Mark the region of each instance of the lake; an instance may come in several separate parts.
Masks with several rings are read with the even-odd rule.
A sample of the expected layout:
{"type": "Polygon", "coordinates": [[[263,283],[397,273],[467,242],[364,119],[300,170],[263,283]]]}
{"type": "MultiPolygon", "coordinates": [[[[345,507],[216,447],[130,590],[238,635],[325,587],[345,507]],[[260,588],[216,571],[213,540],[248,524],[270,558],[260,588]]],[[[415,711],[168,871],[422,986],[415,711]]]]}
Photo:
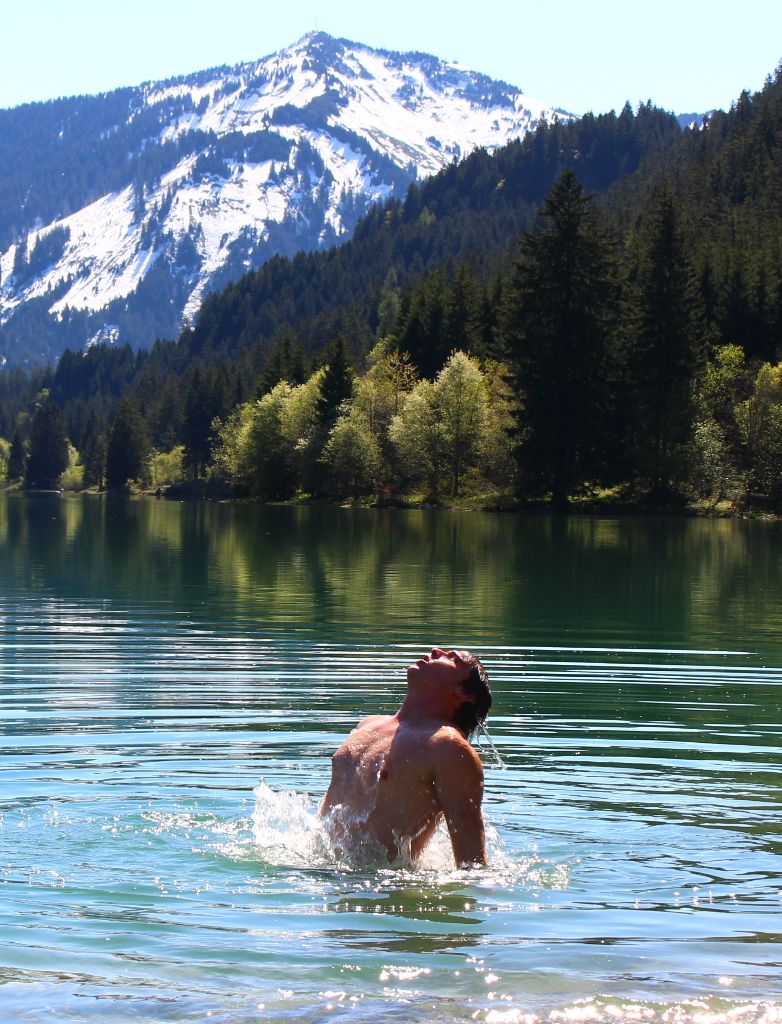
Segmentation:
{"type": "Polygon", "coordinates": [[[38,1022],[480,1021],[492,1024],[641,1021],[692,1024],[782,1022],[782,523],[285,507],[0,494],[0,1005],[3,1020],[38,1022]],[[484,871],[456,871],[441,834],[418,869],[352,869],[331,861],[318,844],[314,811],[328,784],[331,752],[361,715],[393,711],[403,695],[405,666],[435,643],[470,648],[485,660],[496,699],[488,724],[504,767],[483,744],[491,863],[484,871]]]}

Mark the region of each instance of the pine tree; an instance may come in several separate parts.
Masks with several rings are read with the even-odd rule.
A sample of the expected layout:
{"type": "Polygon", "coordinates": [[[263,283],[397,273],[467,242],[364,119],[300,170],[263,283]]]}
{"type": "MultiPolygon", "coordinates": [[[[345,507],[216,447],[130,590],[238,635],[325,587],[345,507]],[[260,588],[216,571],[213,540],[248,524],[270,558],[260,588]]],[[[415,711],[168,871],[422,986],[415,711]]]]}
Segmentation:
{"type": "Polygon", "coordinates": [[[397,330],[401,307],[400,290],[398,286],[397,274],[395,268],[391,266],[384,281],[378,305],[377,317],[378,321],[377,332],[378,338],[383,338],[394,334],[397,330]]]}
{"type": "Polygon", "coordinates": [[[445,307],[448,287],[444,271],[438,270],[420,280],[412,291],[407,295],[400,338],[400,348],[408,352],[423,377],[433,379],[442,367],[449,352],[444,336],[445,307]]]}
{"type": "Polygon", "coordinates": [[[265,361],[258,381],[257,390],[258,398],[267,393],[281,381],[286,381],[291,384],[296,385],[303,383],[307,377],[301,350],[292,331],[288,328],[284,328],[278,333],[276,343],[265,361]]]}
{"type": "Polygon", "coordinates": [[[109,489],[127,490],[129,481],[143,478],[146,468],[149,449],[144,424],[138,409],[128,398],[123,398],[119,403],[109,439],[106,460],[106,482],[109,489]]]}
{"type": "Polygon", "coordinates": [[[12,438],[7,471],[7,477],[9,481],[19,480],[24,476],[27,462],[27,446],[21,430],[17,425],[12,438]]]}
{"type": "Polygon", "coordinates": [[[327,363],[321,386],[317,407],[318,424],[325,436],[332,429],[339,415],[341,405],[351,395],[353,375],[347,356],[345,338],[339,334],[333,341],[327,354],[327,363]]]}
{"type": "Polygon", "coordinates": [[[565,171],[544,202],[541,227],[522,236],[505,329],[513,381],[519,404],[517,436],[521,489],[529,493],[550,494],[554,503],[561,506],[580,483],[601,473],[597,454],[607,412],[606,367],[617,304],[613,246],[597,224],[590,200],[573,172],[565,171]]]}
{"type": "Polygon", "coordinates": [[[48,401],[37,409],[31,428],[30,449],[25,470],[25,485],[34,488],[55,488],[61,475],[68,466],[69,458],[68,439],[65,421],[62,411],[56,403],[48,401]]]}
{"type": "Polygon", "coordinates": [[[257,391],[258,398],[268,393],[278,384],[286,379],[286,365],[287,361],[285,350],[287,339],[274,347],[263,365],[263,369],[258,380],[257,391]]]}
{"type": "Polygon", "coordinates": [[[752,305],[745,275],[741,266],[735,266],[732,271],[728,280],[722,297],[719,321],[723,343],[740,345],[750,355],[758,354],[758,349],[752,305]]]}
{"type": "Polygon", "coordinates": [[[224,372],[211,368],[203,372],[196,368],[192,375],[185,399],[183,423],[184,464],[192,480],[199,480],[211,459],[212,450],[217,434],[214,422],[225,415],[225,400],[226,382],[224,372]]]}
{"type": "Polygon", "coordinates": [[[107,451],[106,423],[93,409],[90,414],[85,430],[81,454],[81,459],[84,470],[83,482],[85,487],[102,487],[105,475],[107,451]]]}
{"type": "Polygon", "coordinates": [[[468,261],[462,261],[459,265],[447,293],[444,311],[442,341],[444,349],[451,353],[457,349],[474,353],[480,346],[481,338],[480,323],[481,311],[481,296],[475,280],[473,269],[468,261]]]}
{"type": "Polygon", "coordinates": [[[676,206],[670,190],[664,187],[655,199],[639,273],[634,348],[629,359],[634,382],[637,450],[641,480],[656,495],[665,498],[682,483],[687,473],[686,447],[691,438],[695,414],[695,374],[702,361],[701,335],[691,276],[680,231],[676,206]]]}

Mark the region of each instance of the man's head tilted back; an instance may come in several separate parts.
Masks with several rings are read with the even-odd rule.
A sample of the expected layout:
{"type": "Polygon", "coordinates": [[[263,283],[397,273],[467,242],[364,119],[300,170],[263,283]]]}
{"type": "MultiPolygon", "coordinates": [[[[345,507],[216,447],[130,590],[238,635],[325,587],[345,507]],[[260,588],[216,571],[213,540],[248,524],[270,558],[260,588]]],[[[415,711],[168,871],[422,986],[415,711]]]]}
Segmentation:
{"type": "Polygon", "coordinates": [[[478,657],[467,651],[456,652],[460,662],[470,667],[470,674],[462,686],[469,699],[458,708],[454,716],[454,724],[469,738],[478,727],[479,723],[484,724],[492,703],[492,696],[488,681],[488,673],[478,657]]]}
{"type": "Polygon", "coordinates": [[[486,670],[477,657],[469,652],[452,650],[441,647],[433,647],[430,654],[424,655],[409,666],[407,671],[408,691],[403,707],[408,711],[432,719],[440,718],[442,722],[452,724],[468,738],[480,724],[484,722],[492,702],[486,670]]]}

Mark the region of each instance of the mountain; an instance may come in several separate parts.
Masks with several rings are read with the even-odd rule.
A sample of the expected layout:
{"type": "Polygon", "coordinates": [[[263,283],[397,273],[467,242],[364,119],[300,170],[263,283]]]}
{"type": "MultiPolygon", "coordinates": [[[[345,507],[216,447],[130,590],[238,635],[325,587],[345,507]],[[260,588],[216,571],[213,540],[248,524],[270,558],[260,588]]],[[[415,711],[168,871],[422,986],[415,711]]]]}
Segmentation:
{"type": "MultiPolygon", "coordinates": [[[[194,325],[183,330],[177,342],[161,342],[134,355],[129,346],[95,345],[86,354],[65,351],[53,374],[8,370],[0,376],[0,436],[11,437],[20,413],[34,403],[43,387],[64,410],[71,439],[80,452],[87,441],[90,415],[110,424],[118,398],[124,393],[143,410],[151,441],[161,451],[184,442],[186,410],[208,429],[215,416],[224,417],[235,405],[285,376],[296,382],[324,360],[333,341],[341,336],[356,368],[362,365],[378,337],[395,336],[425,376],[435,374],[452,348],[470,345],[477,356],[499,356],[497,329],[501,318],[503,280],[508,278],[520,233],[533,226],[541,203],[564,170],[573,169],[589,191],[599,194],[601,205],[626,180],[644,180],[677,149],[683,136],[674,116],[646,104],[634,112],[628,105],[620,112],[543,125],[491,154],[481,148],[421,183],[411,185],[404,200],[392,199],[375,204],[356,227],[350,240],[327,250],[276,257],[205,300],[194,325]]],[[[643,201],[641,197],[622,218],[632,224],[643,201]]]]}
{"type": "Polygon", "coordinates": [[[323,249],[348,238],[362,215],[377,201],[403,195],[412,182],[429,176],[478,147],[492,151],[541,124],[570,116],[531,100],[515,88],[422,53],[391,53],[313,32],[288,49],[253,63],[221,68],[92,97],[76,97],[0,111],[0,362],[19,365],[55,359],[66,346],[77,349],[96,341],[125,342],[143,348],[159,337],[176,337],[184,322],[194,319],[204,296],[280,254],[323,249]]]}
{"type": "Polygon", "coordinates": [[[711,110],[706,113],[684,113],[676,115],[678,123],[682,129],[695,128],[702,128],[707,119],[717,111],[711,110]]]}
{"type": "Polygon", "coordinates": [[[182,333],[176,350],[183,366],[197,361],[218,364],[241,358],[252,350],[261,363],[274,347],[276,335],[293,331],[300,346],[315,354],[340,332],[348,336],[358,355],[388,318],[382,311],[389,301],[405,303],[405,294],[427,276],[444,272],[449,278],[459,263],[468,263],[483,284],[506,272],[521,234],[533,226],[541,203],[564,170],[572,169],[588,190],[604,199],[625,180],[645,181],[647,167],[665,159],[683,138],[675,116],[645,104],[634,113],[628,104],[618,115],[612,112],[542,126],[491,154],[480,149],[423,182],[411,185],[405,199],[377,203],[358,223],[350,240],[325,252],[300,253],[293,259],[277,258],[206,299],[192,328],[182,333]]]}

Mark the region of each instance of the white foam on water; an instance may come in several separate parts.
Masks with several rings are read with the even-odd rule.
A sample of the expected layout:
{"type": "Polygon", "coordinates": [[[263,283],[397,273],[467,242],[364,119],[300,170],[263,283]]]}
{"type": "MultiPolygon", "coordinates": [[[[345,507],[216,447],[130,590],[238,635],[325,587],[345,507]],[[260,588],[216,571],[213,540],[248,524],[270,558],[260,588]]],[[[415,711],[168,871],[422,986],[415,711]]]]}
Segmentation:
{"type": "Polygon", "coordinates": [[[544,860],[533,850],[523,855],[510,855],[503,847],[499,833],[488,823],[486,829],[488,864],[484,869],[457,869],[446,825],[442,821],[415,863],[407,856],[389,865],[385,855],[370,839],[361,849],[351,849],[349,855],[337,848],[324,820],[319,817],[317,806],[309,796],[292,791],[275,791],[261,780],[253,791],[256,801],[252,817],[253,847],[241,846],[242,858],[257,858],[274,867],[325,869],[345,871],[373,868],[380,879],[406,881],[414,879],[436,885],[466,879],[475,887],[516,886],[520,885],[560,889],[568,888],[569,866],[544,860]]]}
{"type": "Polygon", "coordinates": [[[709,996],[662,1004],[602,996],[578,1000],[570,1005],[541,1014],[514,1007],[488,1008],[472,1015],[472,1019],[488,1024],[780,1024],[782,1020],[782,1004],[763,1001],[732,1001],[719,996],[709,996]]]}
{"type": "Polygon", "coordinates": [[[275,791],[261,780],[254,789],[255,805],[252,817],[255,852],[269,865],[284,867],[310,867],[314,868],[334,866],[328,836],[317,814],[317,808],[309,796],[292,791],[275,791]]]}
{"type": "MultiPolygon", "coordinates": [[[[289,872],[309,871],[342,874],[371,871],[379,886],[419,884],[432,887],[458,883],[485,890],[497,889],[524,891],[532,889],[566,890],[569,885],[571,864],[541,857],[533,842],[525,851],[507,851],[495,826],[486,823],[487,866],[480,868],[461,869],[456,867],[447,828],[442,820],[416,862],[404,854],[391,864],[384,851],[370,837],[359,847],[346,850],[329,831],[328,822],[318,816],[318,804],[307,794],[289,790],[275,790],[262,780],[253,788],[254,804],[251,818],[229,818],[197,808],[178,807],[168,811],[147,811],[141,815],[144,833],[152,837],[172,837],[195,853],[212,852],[232,862],[278,869],[281,883],[289,872]]],[[[138,827],[128,822],[127,829],[138,827]]]]}

